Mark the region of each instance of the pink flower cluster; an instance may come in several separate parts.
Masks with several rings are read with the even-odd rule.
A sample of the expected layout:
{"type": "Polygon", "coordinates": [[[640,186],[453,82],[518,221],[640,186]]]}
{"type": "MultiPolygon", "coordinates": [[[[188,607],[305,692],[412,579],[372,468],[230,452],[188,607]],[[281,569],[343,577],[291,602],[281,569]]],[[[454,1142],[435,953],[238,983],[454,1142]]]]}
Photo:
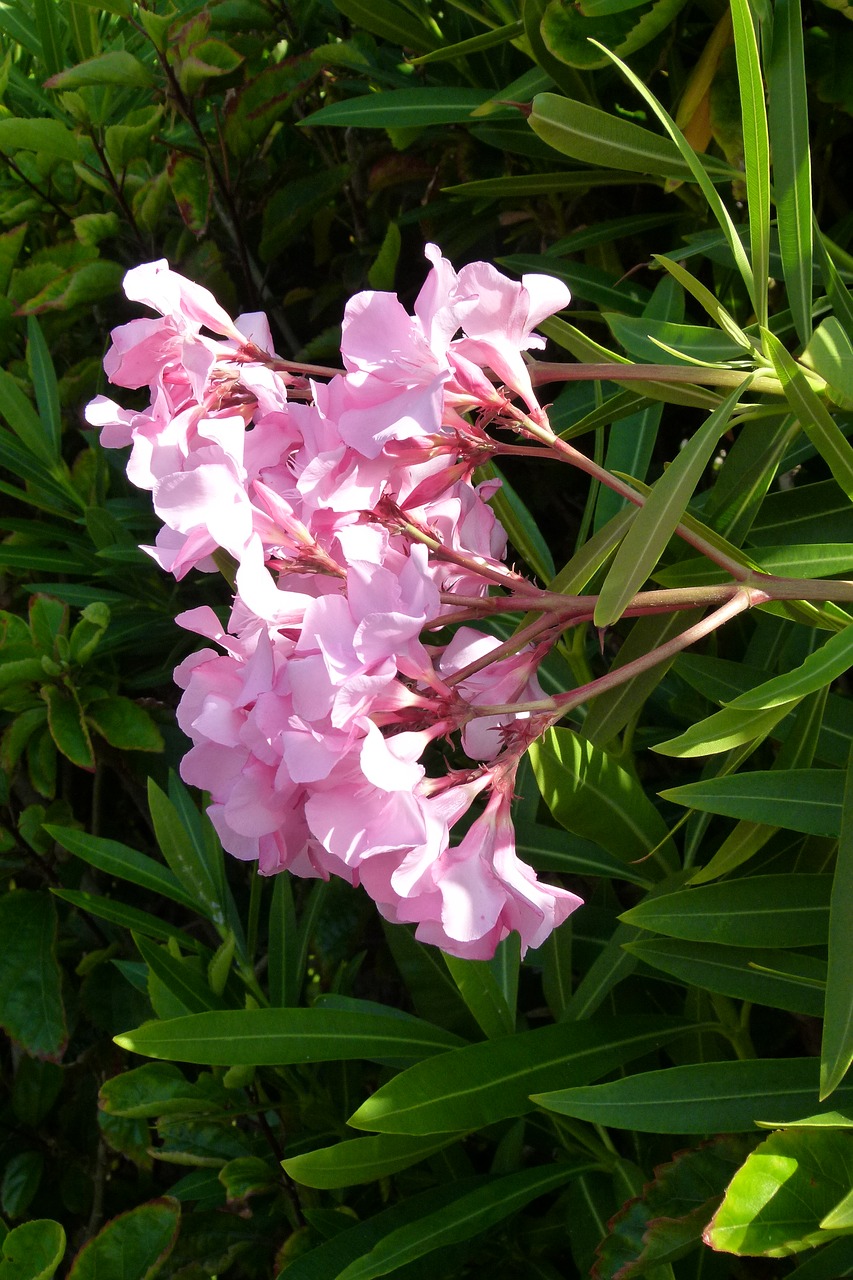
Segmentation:
{"type": "Polygon", "coordinates": [[[495,637],[453,621],[500,586],[521,580],[503,561],[506,537],[487,502],[495,485],[472,483],[473,471],[494,449],[483,425],[518,396],[532,417],[541,415],[521,352],[542,342],[531,333],[538,322],[568,302],[568,290],[548,276],[528,276],[518,285],[481,262],[456,271],[429,245],[430,272],[410,316],[394,294],[360,293],[346,306],[341,349],[345,368],[327,381],[311,380],[275,355],[267,320],[261,313],[230,319],[208,291],[178,276],[162,261],[137,267],[125,277],[126,295],[160,313],[114,329],[104,368],[114,385],[150,389],[150,405],[136,413],[98,396],[85,413],[107,447],[131,446],[128,476],[151,494],[163,526],[149,554],[179,579],[193,567],[211,571],[224,551],[236,567],[236,593],[227,631],[207,606],[182,614],[177,622],[213,642],[178,666],[179,724],[194,744],[181,765],[183,779],[211,792],[210,815],[229,853],[257,861],[263,874],[336,875],[364,886],[388,920],[417,923],[417,937],[464,958],[487,958],[512,930],[534,948],[580,903],[576,895],[545,884],[516,855],[509,807],[518,760],[546,723],[544,717],[499,707],[542,697],[535,675],[541,648],[501,654],[495,637]],[[480,795],[487,803],[455,846],[449,832],[480,795]],[[456,767],[447,767],[442,742],[456,751],[456,767]]]}

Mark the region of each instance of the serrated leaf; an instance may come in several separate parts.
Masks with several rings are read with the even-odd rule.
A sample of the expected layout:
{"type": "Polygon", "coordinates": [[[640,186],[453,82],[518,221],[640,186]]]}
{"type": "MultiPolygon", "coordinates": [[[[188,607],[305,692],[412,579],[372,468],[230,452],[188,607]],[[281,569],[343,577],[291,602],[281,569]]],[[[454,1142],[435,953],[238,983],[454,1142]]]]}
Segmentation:
{"type": "Polygon", "coordinates": [[[159,730],[147,712],[130,698],[114,695],[88,704],[85,709],[86,720],[105,740],[118,749],[151,752],[163,751],[163,739],[159,730]]]}
{"type": "Polygon", "coordinates": [[[62,159],[75,160],[80,159],[80,145],[74,133],[58,120],[43,118],[6,117],[0,120],[0,151],[10,155],[21,150],[39,152],[62,159]]]}
{"type": "Polygon", "coordinates": [[[123,50],[113,50],[86,60],[53,76],[45,82],[45,87],[60,90],[69,90],[91,85],[115,85],[123,87],[152,88],[155,82],[150,70],[130,53],[123,50]]]}
{"type": "Polygon", "coordinates": [[[64,1256],[66,1244],[65,1231],[59,1223],[44,1219],[37,1219],[22,1224],[9,1232],[2,1241],[0,1261],[0,1280],[51,1280],[64,1256]]]}
{"type": "Polygon", "coordinates": [[[723,1201],[705,1233],[706,1242],[716,1250],[748,1256],[783,1257],[823,1242],[830,1234],[821,1228],[821,1221],[853,1185],[853,1136],[844,1130],[812,1130],[798,1129],[771,1135],[749,1156],[728,1187],[723,1201]]]}
{"type": "Polygon", "coordinates": [[[55,745],[73,764],[86,769],[95,769],[95,758],[90,737],[78,699],[72,690],[63,689],[55,685],[44,685],[41,690],[41,696],[47,704],[49,729],[55,745]]]}
{"type": "Polygon", "coordinates": [[[76,1256],[68,1275],[68,1280],[95,1280],[106,1275],[120,1276],[125,1280],[153,1280],[168,1258],[176,1242],[180,1225],[180,1203],[172,1197],[162,1197],[141,1205],[113,1219],[92,1239],[87,1242],[76,1256]]]}

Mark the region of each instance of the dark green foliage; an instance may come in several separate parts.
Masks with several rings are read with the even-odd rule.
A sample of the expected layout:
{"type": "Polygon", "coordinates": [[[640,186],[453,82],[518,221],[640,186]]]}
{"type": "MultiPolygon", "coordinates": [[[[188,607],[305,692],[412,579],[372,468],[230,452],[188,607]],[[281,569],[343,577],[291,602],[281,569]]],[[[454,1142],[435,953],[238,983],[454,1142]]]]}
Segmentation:
{"type": "Polygon", "coordinates": [[[490,0],[484,4],[411,0],[9,0],[0,10],[0,1113],[0,1280],[124,1279],[365,1280],[373,1276],[694,1280],[852,1274],[853,802],[849,669],[853,515],[853,216],[850,211],[853,12],[845,2],[702,6],[691,0],[490,0]],[[102,384],[107,331],[135,316],[119,294],[126,268],[159,257],[211,289],[231,311],[265,309],[282,356],[335,362],[344,301],[363,287],[415,294],[428,239],[456,262],[491,259],[511,273],[550,272],[572,287],[572,312],[545,323],[550,356],[593,367],[551,390],[553,423],[624,488],[513,461],[494,503],[518,561],[554,591],[596,594],[594,625],[569,631],[540,674],[549,692],[614,677],[535,747],[515,805],[520,855],[582,893],[589,903],[523,963],[509,941],[489,964],[447,959],[397,924],[380,927],[365,897],[343,885],[260,878],[223,852],[210,822],[174,772],[187,745],[175,725],[171,668],[191,650],[174,614],[202,602],[227,608],[228,592],[206,575],[171,584],[138,547],[153,542],[156,522],[81,415],[102,384]],[[703,599],[732,577],[797,585],[733,619],[689,653],[647,656],[701,618],[703,599]],[[698,590],[686,614],[630,616],[640,590],[698,590]]]}

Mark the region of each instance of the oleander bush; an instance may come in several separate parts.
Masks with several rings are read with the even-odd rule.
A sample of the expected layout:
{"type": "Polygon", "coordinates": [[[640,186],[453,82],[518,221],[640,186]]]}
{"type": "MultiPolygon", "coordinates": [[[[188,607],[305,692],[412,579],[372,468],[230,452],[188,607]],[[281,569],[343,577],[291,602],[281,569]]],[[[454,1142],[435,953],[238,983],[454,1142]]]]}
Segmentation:
{"type": "Polygon", "coordinates": [[[853,12],[844,2],[650,0],[311,0],[4,0],[0,23],[0,1280],[423,1277],[830,1280],[853,1273],[853,798],[849,669],[853,652],[853,215],[850,204],[853,12]],[[307,609],[337,617],[360,590],[337,661],[342,708],[294,722],[264,721],[256,635],[276,653],[279,704],[299,663],[332,653],[342,629],[300,640],[307,609]],[[430,892],[378,891],[415,847],[404,823],[445,787],[449,807],[427,860],[430,892]],[[337,792],[316,772],[312,803],[261,832],[262,818],[325,751],[349,775],[337,792]],[[355,825],[376,791],[399,798],[342,851],[329,818],[355,825]],[[237,814],[235,722],[263,766],[237,814]],[[242,472],[242,451],[278,434],[278,470],[242,472]],[[173,498],[197,464],[220,468],[204,503],[173,498]],[[336,482],[310,506],[306,457],[336,482]],[[460,904],[494,911],[460,937],[460,904]],[[497,747],[476,746],[486,706],[497,747]],[[202,415],[231,424],[200,438],[202,415]],[[357,473],[367,498],[340,497],[357,473]]]}

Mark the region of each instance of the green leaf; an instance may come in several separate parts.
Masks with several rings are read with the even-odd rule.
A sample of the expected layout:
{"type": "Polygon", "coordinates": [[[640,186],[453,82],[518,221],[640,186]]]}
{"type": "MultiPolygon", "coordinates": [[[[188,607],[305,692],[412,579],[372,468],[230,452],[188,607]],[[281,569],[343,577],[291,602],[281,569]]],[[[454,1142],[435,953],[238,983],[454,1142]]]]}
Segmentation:
{"type": "Polygon", "coordinates": [[[41,691],[41,696],[47,704],[49,729],[55,745],[73,764],[86,769],[95,769],[95,758],[90,737],[79,702],[73,690],[55,685],[43,685],[41,691]]]}
{"type": "Polygon", "coordinates": [[[458,1037],[414,1018],[325,1009],[275,1009],[271,1008],[206,1012],[159,1022],[150,1022],[115,1039],[121,1046],[144,1056],[209,1065],[284,1065],[308,1062],[362,1060],[414,1060],[442,1053],[460,1042],[458,1037]]]}
{"type": "Polygon", "coordinates": [[[712,213],[719,224],[734,259],[736,267],[743,280],[755,308],[758,309],[753,272],[740,238],[726,207],[714,187],[706,167],[667,112],[630,68],[615,55],[598,45],[640,95],[663,125],[698,184],[712,213]]]}
{"type": "Polygon", "coordinates": [[[799,0],[776,0],[772,28],[772,42],[767,68],[769,122],[780,254],[789,303],[799,339],[804,345],[808,342],[812,329],[813,251],[811,170],[806,79],[804,60],[803,19],[799,0]]]}
{"type": "Polygon", "coordinates": [[[737,404],[748,385],[748,381],[730,393],[677,455],[657,482],[638,513],[618,550],[602,586],[594,616],[594,624],[600,628],[614,624],[654,568],[678,525],[690,499],[710,460],[737,404]]]}
{"type": "Polygon", "coordinates": [[[490,462],[479,470],[484,478],[495,478],[500,480],[500,487],[490,500],[490,504],[513,545],[528,566],[544,583],[548,583],[554,578],[556,571],[550,549],[529,509],[503,474],[494,463],[490,462]]]}
{"type": "Polygon", "coordinates": [[[454,198],[477,200],[517,196],[525,198],[602,187],[654,182],[654,177],[643,175],[627,175],[623,170],[603,169],[566,170],[554,173],[523,174],[476,180],[465,183],[442,187],[442,192],[454,198]]]}
{"type": "Polygon", "coordinates": [[[66,1025],[61,993],[61,971],[56,958],[56,910],[52,899],[48,893],[15,890],[0,898],[0,935],[4,940],[0,953],[0,1023],[9,1036],[35,1057],[57,1059],[61,1056],[66,1040],[66,1025]]]}
{"type": "Polygon", "coordinates": [[[394,221],[389,221],[385,236],[377,256],[368,271],[368,283],[372,289],[380,291],[393,291],[395,276],[401,248],[402,240],[399,228],[394,221]]]}
{"type": "Polygon", "coordinates": [[[822,1243],[831,1233],[821,1229],[821,1222],[853,1184],[853,1141],[845,1131],[792,1130],[771,1135],[751,1153],[728,1187],[723,1202],[710,1223],[704,1238],[715,1250],[750,1256],[782,1257],[822,1243]]]}
{"type": "Polygon", "coordinates": [[[113,1219],[92,1239],[87,1242],[77,1255],[68,1274],[68,1280],[95,1280],[107,1276],[121,1276],[123,1280],[151,1280],[158,1274],[174,1248],[180,1225],[180,1203],[171,1197],[162,1197],[143,1204],[113,1219]]]}
{"type": "Polygon", "coordinates": [[[853,501],[853,449],[827,409],[809,383],[803,370],[769,330],[761,330],[765,349],[776,371],[788,401],[810,441],[826,463],[840,487],[853,501]]]}
{"type": "Polygon", "coordinates": [[[391,0],[334,0],[335,7],[348,18],[355,26],[405,49],[430,50],[438,44],[438,39],[434,31],[417,21],[407,9],[391,0]]]}
{"type": "Polygon", "coordinates": [[[515,1028],[515,1018],[488,963],[462,959],[445,953],[443,957],[464,1001],[484,1033],[490,1040],[514,1033],[515,1028]]]}
{"type": "Polygon", "coordinates": [[[662,267],[689,293],[696,299],[723,332],[739,347],[751,353],[754,345],[711,291],[681,265],[668,256],[655,254],[651,259],[662,267]]]}
{"type": "Polygon", "coordinates": [[[166,941],[173,937],[182,948],[193,951],[201,950],[203,945],[182,930],[143,910],[115,900],[85,892],[52,888],[51,892],[57,897],[96,917],[151,938],[166,941]]]}
{"type": "Polygon", "coordinates": [[[715,778],[662,791],[661,798],[689,808],[786,828],[814,835],[838,836],[840,830],[844,773],[831,769],[793,769],[784,771],[757,771],[715,778]]]}
{"type": "Polygon", "coordinates": [[[853,749],[851,752],[844,788],[840,837],[830,905],[829,932],[829,955],[823,1035],[821,1050],[821,1101],[837,1088],[853,1061],[853,953],[850,946],[850,905],[853,900],[853,749]]]}
{"type": "Polygon", "coordinates": [[[101,1087],[99,1094],[99,1107],[109,1115],[131,1119],[150,1118],[168,1115],[190,1115],[214,1111],[222,1103],[225,1092],[222,1085],[216,1085],[210,1075],[201,1075],[193,1084],[173,1065],[161,1062],[152,1062],[125,1072],[106,1081],[101,1087]]]}
{"type": "Polygon", "coordinates": [[[699,987],[737,999],[819,1018],[823,1012],[826,965],[810,956],[796,956],[786,951],[762,952],[759,959],[752,948],[713,943],[684,941],[672,938],[661,938],[625,943],[625,948],[632,956],[676,978],[689,986],[699,987]]]}
{"type": "Polygon", "coordinates": [[[640,361],[652,363],[679,363],[690,365],[696,361],[720,364],[743,357],[743,347],[724,332],[720,332],[707,326],[691,325],[656,319],[648,316],[637,318],[605,313],[602,317],[617,340],[631,356],[640,361]]]}
{"type": "Polygon", "coordinates": [[[460,1197],[451,1205],[388,1234],[367,1254],[339,1273],[338,1280],[370,1280],[390,1273],[439,1248],[467,1240],[504,1221],[526,1204],[592,1166],[590,1162],[571,1161],[564,1164],[524,1170],[490,1181],[487,1185],[460,1197]]]}
{"type": "Polygon", "coordinates": [[[163,751],[163,737],[148,713],[134,701],[125,697],[114,695],[88,704],[85,710],[86,721],[112,746],[118,749],[154,752],[163,751]]]}
{"type": "Polygon", "coordinates": [[[508,23],[464,40],[442,47],[410,60],[413,65],[421,65],[463,57],[506,43],[523,35],[524,27],[522,21],[508,23]]]}
{"type": "Polygon", "coordinates": [[[179,152],[172,152],[169,157],[166,170],[169,185],[180,215],[186,226],[195,236],[205,233],[208,225],[211,195],[207,171],[204,165],[193,157],[179,152]]]}
{"type": "Polygon", "coordinates": [[[740,96],[745,175],[750,233],[751,266],[755,282],[755,301],[759,324],[767,325],[770,233],[770,146],[764,84],[761,70],[755,24],[748,0],[732,0],[731,8],[740,96]]]}
{"type": "Polygon", "coordinates": [[[730,703],[730,707],[747,710],[777,707],[794,699],[804,697],[833,682],[845,673],[853,663],[853,625],[832,636],[816,651],[808,655],[800,666],[789,672],[768,681],[740,695],[730,703]]]}
{"type": "Polygon", "coordinates": [[[10,1231],[2,1242],[2,1255],[0,1259],[0,1280],[51,1280],[64,1256],[66,1243],[65,1231],[59,1223],[49,1220],[39,1219],[24,1223],[10,1231]]]}
{"type": "Polygon", "coordinates": [[[51,74],[59,70],[64,64],[64,41],[57,8],[51,0],[33,0],[33,6],[36,28],[41,46],[42,56],[46,68],[51,74]]]}
{"type": "MultiPolygon", "coordinates": [[[[533,1101],[547,1109],[595,1124],[652,1133],[697,1134],[750,1131],[757,1122],[766,1120],[778,1127],[805,1115],[829,1110],[829,1104],[820,1108],[817,1098],[819,1070],[817,1059],[780,1059],[728,1061],[677,1066],[630,1076],[604,1084],[565,1089],[536,1096],[533,1101]]],[[[853,1103],[853,1084],[841,1087],[833,1105],[837,1107],[853,1103]]]]}
{"type": "Polygon", "coordinates": [[[649,6],[644,0],[591,0],[589,5],[569,5],[560,0],[552,0],[546,8],[542,24],[542,35],[549,50],[559,59],[580,70],[590,70],[607,66],[607,57],[594,51],[590,37],[598,37],[622,56],[629,56],[660,35],[682,8],[684,0],[657,0],[649,6]],[[639,16],[632,12],[642,4],[644,10],[639,16]],[[593,14],[587,12],[591,6],[593,14]]]}
{"type": "Polygon", "coordinates": [[[215,865],[211,866],[192,838],[173,803],[150,777],[148,787],[148,798],[152,821],[159,846],[175,877],[192,900],[196,909],[219,926],[226,925],[226,910],[221,898],[221,883],[215,865]]]}
{"type": "Polygon", "coordinates": [[[348,1264],[361,1257],[398,1227],[414,1221],[455,1202],[470,1189],[486,1184],[485,1177],[471,1177],[449,1180],[424,1192],[411,1196],[334,1236],[315,1248],[300,1254],[287,1264],[287,1269],[292,1273],[288,1280],[329,1280],[332,1276],[337,1277],[348,1264]]]}
{"type": "Polygon", "coordinates": [[[42,1152],[28,1148],[13,1155],[6,1162],[0,1186],[0,1200],[4,1212],[11,1218],[17,1218],[23,1216],[39,1189],[44,1173],[45,1161],[42,1152]]]}
{"type": "Polygon", "coordinates": [[[421,127],[470,122],[474,110],[492,97],[486,90],[459,88],[407,88],[379,92],[325,106],[299,122],[301,126],[314,127],[381,128],[400,128],[421,127]]]}
{"type": "Polygon", "coordinates": [[[773,947],[822,945],[826,941],[832,877],[826,874],[761,875],[759,876],[681,890],[671,894],[650,898],[624,913],[620,918],[626,923],[673,937],[697,941],[716,942],[734,946],[773,947]]]}
{"type": "Polygon", "coordinates": [[[155,80],[151,72],[136,58],[125,50],[114,50],[86,60],[53,76],[45,82],[45,87],[58,90],[70,90],[92,85],[112,85],[148,89],[154,86],[155,80]]]}
{"type": "Polygon", "coordinates": [[[382,1134],[374,1136],[346,1141],[284,1160],[283,1167],[288,1176],[301,1185],[322,1189],[346,1187],[377,1181],[409,1167],[459,1140],[464,1134],[442,1135],[438,1137],[412,1137],[408,1135],[382,1134]]]}
{"type": "Polygon", "coordinates": [[[803,356],[803,361],[813,368],[827,383],[831,397],[835,402],[849,409],[853,403],[853,343],[837,317],[829,316],[821,322],[813,334],[803,356]]]}
{"type": "MultiPolygon", "coordinates": [[[[597,167],[689,181],[696,179],[672,141],[618,116],[614,116],[584,102],[549,93],[540,93],[534,98],[528,124],[536,134],[557,151],[574,159],[597,167]]],[[[723,167],[718,163],[709,167],[719,171],[723,167]]]]}
{"type": "MultiPolygon", "coordinates": [[[[0,413],[27,449],[38,459],[52,469],[57,462],[53,431],[50,423],[44,423],[9,373],[0,369],[0,413]]],[[[4,123],[0,119],[0,127],[4,123]]]]}
{"type": "Polygon", "coordinates": [[[142,888],[158,893],[191,910],[196,910],[195,900],[187,894],[171,871],[157,862],[152,858],[118,842],[89,835],[79,830],[46,824],[45,830],[61,847],[107,874],[125,880],[142,888]]]}
{"type": "Polygon", "coordinates": [[[134,935],[134,941],[151,975],[162,984],[180,1008],[190,1014],[221,1008],[222,1002],[214,994],[197,962],[176,957],[167,949],[141,935],[134,935]]]}
{"type": "Polygon", "coordinates": [[[459,1049],[409,1068],[381,1087],[347,1121],[353,1127],[381,1132],[418,1135],[476,1129],[532,1111],[530,1093],[570,1079],[586,1082],[662,1045],[686,1030],[688,1025],[679,1019],[627,1016],[554,1025],[459,1049]]]}
{"type": "Polygon", "coordinates": [[[654,850],[656,859],[666,867],[672,865],[674,850],[666,825],[636,779],[616,759],[568,729],[552,729],[530,747],[530,754],[539,790],[555,819],[574,834],[594,841],[627,862],[642,858],[654,850]]]}
{"type": "Polygon", "coordinates": [[[664,755],[682,758],[719,754],[749,742],[762,740],[792,709],[796,700],[786,703],[780,703],[769,709],[748,710],[730,706],[693,725],[683,733],[675,738],[653,745],[652,750],[664,755]]]}
{"type": "Polygon", "coordinates": [[[27,362],[43,429],[42,435],[52,462],[57,464],[60,460],[61,438],[61,416],[58,384],[51,356],[38,321],[33,315],[27,318],[27,362]]]}
{"type": "Polygon", "coordinates": [[[653,1181],[645,1185],[641,1196],[626,1203],[609,1223],[597,1250],[595,1272],[596,1280],[638,1280],[642,1277],[666,1274],[667,1265],[683,1257],[697,1245],[725,1189],[750,1149],[748,1142],[740,1137],[724,1135],[694,1149],[677,1153],[671,1162],[657,1167],[653,1181]]]}
{"type": "MultiPolygon", "coordinates": [[[[677,655],[671,657],[604,692],[593,700],[584,721],[584,734],[594,745],[603,747],[612,741],[640,710],[654,691],[663,680],[677,655]]],[[[626,664],[665,643],[699,620],[702,611],[688,610],[676,614],[641,617],[635,621],[609,669],[614,672],[626,664]]]]}
{"type": "Polygon", "coordinates": [[[80,146],[75,134],[57,119],[7,117],[0,120],[0,153],[13,154],[22,150],[39,152],[62,159],[75,161],[80,158],[80,146]]]}

